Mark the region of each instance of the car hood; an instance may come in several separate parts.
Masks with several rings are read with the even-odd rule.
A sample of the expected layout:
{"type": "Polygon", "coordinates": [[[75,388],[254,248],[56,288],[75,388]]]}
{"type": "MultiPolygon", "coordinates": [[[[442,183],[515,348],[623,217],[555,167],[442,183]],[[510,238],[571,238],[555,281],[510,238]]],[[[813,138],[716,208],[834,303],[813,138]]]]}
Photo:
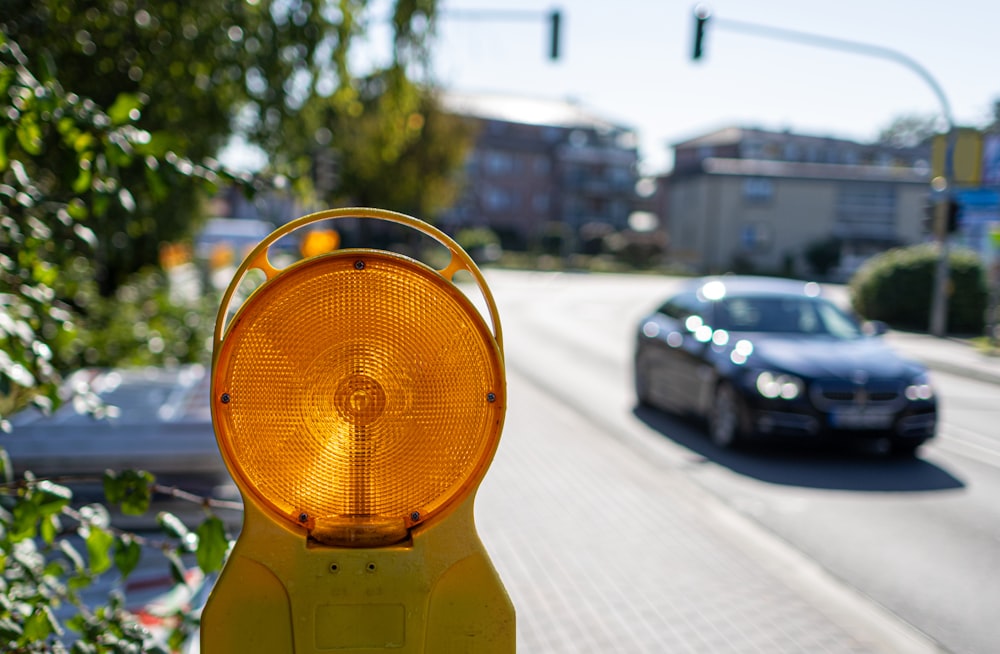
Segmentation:
{"type": "Polygon", "coordinates": [[[754,344],[752,363],[758,367],[771,367],[808,378],[828,377],[854,379],[861,370],[870,378],[905,378],[913,376],[923,370],[922,366],[901,357],[878,338],[862,338],[850,340],[808,337],[758,335],[747,338],[754,344]]]}

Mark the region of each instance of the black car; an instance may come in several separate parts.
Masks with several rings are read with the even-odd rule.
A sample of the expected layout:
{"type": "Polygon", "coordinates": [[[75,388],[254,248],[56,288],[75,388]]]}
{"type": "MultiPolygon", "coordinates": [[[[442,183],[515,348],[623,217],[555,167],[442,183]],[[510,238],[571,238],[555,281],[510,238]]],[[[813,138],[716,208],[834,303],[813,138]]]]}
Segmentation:
{"type": "Polygon", "coordinates": [[[831,438],[865,438],[882,449],[909,455],[936,433],[937,401],[924,366],[897,356],[879,337],[885,325],[860,323],[823,296],[817,283],[751,276],[720,276],[694,280],[639,323],[634,360],[635,389],[639,402],[676,413],[706,417],[713,442],[726,448],[751,437],[780,436],[806,439],[831,438]]]}

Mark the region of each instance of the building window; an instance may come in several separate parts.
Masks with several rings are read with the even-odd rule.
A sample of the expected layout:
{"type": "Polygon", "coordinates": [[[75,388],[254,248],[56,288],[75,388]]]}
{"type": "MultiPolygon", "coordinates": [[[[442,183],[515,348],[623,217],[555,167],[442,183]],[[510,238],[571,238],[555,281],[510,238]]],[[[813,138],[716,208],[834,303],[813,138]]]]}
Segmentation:
{"type": "Polygon", "coordinates": [[[550,205],[550,198],[548,193],[540,193],[533,194],[532,203],[532,207],[535,213],[544,213],[548,212],[550,205]]]}
{"type": "Polygon", "coordinates": [[[613,167],[608,170],[609,178],[614,189],[618,190],[628,188],[634,185],[634,180],[632,175],[630,169],[623,167],[613,167]]]}
{"type": "Polygon", "coordinates": [[[533,163],[532,165],[534,174],[539,175],[547,175],[551,169],[551,163],[549,157],[542,155],[536,155],[533,159],[533,163]]]}
{"type": "Polygon", "coordinates": [[[488,175],[502,175],[510,173],[514,167],[513,156],[507,152],[493,150],[486,153],[484,165],[488,175]]]}
{"type": "Polygon", "coordinates": [[[837,198],[835,236],[846,239],[868,239],[892,241],[896,238],[895,229],[896,197],[895,188],[889,184],[845,184],[839,189],[837,198]]]}
{"type": "Polygon", "coordinates": [[[513,204],[513,199],[511,194],[507,190],[493,187],[494,188],[487,188],[484,192],[484,203],[487,210],[491,212],[507,211],[511,209],[513,204]]]}
{"type": "Polygon", "coordinates": [[[773,180],[766,178],[746,178],[743,183],[743,197],[745,201],[758,203],[771,201],[773,197],[773,180]]]}

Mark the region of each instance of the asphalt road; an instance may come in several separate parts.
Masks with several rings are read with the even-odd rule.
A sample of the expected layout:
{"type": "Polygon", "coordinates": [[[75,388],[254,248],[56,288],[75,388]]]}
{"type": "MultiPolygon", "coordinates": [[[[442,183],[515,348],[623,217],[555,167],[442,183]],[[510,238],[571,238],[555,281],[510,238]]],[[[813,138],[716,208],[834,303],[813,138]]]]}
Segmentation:
{"type": "Polygon", "coordinates": [[[683,472],[742,514],[806,554],[831,573],[954,652],[984,654],[996,651],[1000,632],[1000,506],[994,501],[1000,494],[1000,393],[997,386],[942,373],[933,376],[943,403],[940,438],[922,448],[915,460],[886,459],[864,451],[768,448],[733,453],[715,448],[696,425],[653,411],[637,409],[632,393],[630,363],[634,328],[638,318],[656,305],[677,281],[668,278],[555,274],[491,271],[486,275],[498,304],[503,325],[507,364],[628,446],[642,450],[666,439],[674,455],[660,463],[666,470],[683,472]]]}

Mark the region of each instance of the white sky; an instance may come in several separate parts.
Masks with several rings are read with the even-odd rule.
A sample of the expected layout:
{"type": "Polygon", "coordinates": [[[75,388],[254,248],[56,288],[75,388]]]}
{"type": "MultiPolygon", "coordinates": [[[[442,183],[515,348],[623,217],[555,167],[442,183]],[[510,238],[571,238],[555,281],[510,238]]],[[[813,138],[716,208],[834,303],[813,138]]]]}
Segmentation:
{"type": "MultiPolygon", "coordinates": [[[[694,0],[444,0],[434,57],[434,74],[444,87],[464,91],[502,92],[554,99],[575,99],[591,110],[639,131],[645,173],[663,172],[671,166],[669,144],[727,125],[793,130],[802,133],[871,140],[898,115],[941,113],[941,105],[928,83],[912,70],[894,61],[761,37],[710,23],[702,61],[691,61],[694,0]],[[537,20],[488,21],[448,18],[448,10],[536,10],[537,20]],[[561,59],[548,60],[548,11],[555,7],[563,10],[561,59]]],[[[877,45],[900,52],[924,67],[944,91],[957,124],[981,126],[989,121],[994,100],[1000,97],[1000,2],[993,0],[841,0],[821,3],[804,0],[713,0],[706,3],[717,18],[761,24],[877,45]]],[[[382,37],[377,29],[371,35],[373,47],[382,37]]]]}

